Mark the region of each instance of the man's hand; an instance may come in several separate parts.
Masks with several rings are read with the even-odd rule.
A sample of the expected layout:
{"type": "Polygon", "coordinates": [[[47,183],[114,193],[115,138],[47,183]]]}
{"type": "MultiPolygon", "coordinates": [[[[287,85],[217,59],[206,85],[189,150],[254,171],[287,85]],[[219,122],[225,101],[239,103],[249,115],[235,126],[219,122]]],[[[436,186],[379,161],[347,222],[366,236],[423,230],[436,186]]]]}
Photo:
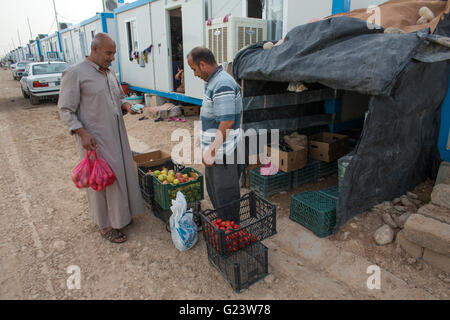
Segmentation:
{"type": "Polygon", "coordinates": [[[202,161],[205,166],[206,167],[210,167],[214,164],[215,158],[215,149],[211,148],[210,148],[203,154],[202,161]]]}
{"type": "Polygon", "coordinates": [[[83,128],[73,131],[81,137],[81,143],[84,149],[88,150],[89,151],[95,150],[97,147],[97,143],[94,137],[90,134],[83,128]]]}
{"type": "Polygon", "coordinates": [[[132,115],[135,115],[139,113],[137,112],[132,109],[132,105],[130,103],[126,102],[122,105],[122,110],[123,110],[128,113],[132,115]]]}

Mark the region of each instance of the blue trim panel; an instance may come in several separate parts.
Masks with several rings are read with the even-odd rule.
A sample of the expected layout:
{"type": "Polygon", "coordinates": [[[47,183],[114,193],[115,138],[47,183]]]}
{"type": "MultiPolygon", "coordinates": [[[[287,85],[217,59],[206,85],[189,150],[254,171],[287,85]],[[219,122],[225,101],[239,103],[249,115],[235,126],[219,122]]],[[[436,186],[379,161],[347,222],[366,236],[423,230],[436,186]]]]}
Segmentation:
{"type": "Polygon", "coordinates": [[[138,0],[129,4],[121,6],[114,10],[114,12],[115,14],[123,12],[139,7],[155,1],[158,1],[156,0],[138,0]]]}
{"type": "Polygon", "coordinates": [[[42,53],[40,45],[40,41],[39,39],[35,42],[37,42],[37,45],[39,58],[39,60],[42,55],[42,53]]]}
{"type": "Polygon", "coordinates": [[[170,93],[164,92],[148,89],[137,87],[129,85],[129,89],[136,91],[153,94],[170,99],[202,106],[202,100],[186,96],[186,95],[175,93],[170,93]]]}
{"type": "MultiPolygon", "coordinates": [[[[450,162],[450,149],[447,149],[447,147],[450,142],[450,86],[449,86],[447,95],[442,104],[441,121],[440,132],[438,141],[438,145],[441,157],[445,162],[450,162]]],[[[450,84],[450,79],[449,82],[450,84]]]]}
{"type": "Polygon", "coordinates": [[[107,18],[105,15],[105,13],[101,13],[101,18],[102,28],[102,32],[104,33],[108,33],[107,18]]]}
{"type": "Polygon", "coordinates": [[[349,12],[351,7],[351,0],[333,0],[332,7],[332,15],[336,14],[341,13],[349,12]]]}

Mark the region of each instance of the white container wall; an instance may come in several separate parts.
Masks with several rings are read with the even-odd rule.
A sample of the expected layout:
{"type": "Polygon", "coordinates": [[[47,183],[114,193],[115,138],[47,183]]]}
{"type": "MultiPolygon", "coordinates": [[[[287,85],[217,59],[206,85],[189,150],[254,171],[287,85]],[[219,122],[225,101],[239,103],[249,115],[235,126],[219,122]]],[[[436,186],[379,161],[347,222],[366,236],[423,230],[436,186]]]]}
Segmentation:
{"type": "Polygon", "coordinates": [[[121,74],[121,81],[139,87],[151,89],[155,89],[155,75],[153,65],[153,57],[156,50],[158,50],[152,38],[150,4],[148,3],[139,7],[116,14],[117,32],[117,50],[119,54],[121,74]],[[135,57],[134,53],[140,51],[153,45],[152,52],[148,55],[148,63],[144,63],[144,66],[139,65],[135,57]]]}
{"type": "Polygon", "coordinates": [[[175,91],[174,76],[178,68],[184,68],[185,76],[185,95],[193,98],[202,99],[204,92],[204,81],[195,77],[187,62],[187,53],[195,47],[205,45],[205,5],[204,0],[188,0],[182,1],[168,0],[164,1],[150,1],[139,6],[129,8],[125,6],[116,11],[116,15],[120,60],[121,80],[135,87],[169,93],[175,91]],[[141,59],[143,52],[151,47],[151,51],[148,57],[148,63],[143,63],[141,59]],[[172,44],[177,47],[172,48],[172,44]]]}
{"type": "Polygon", "coordinates": [[[67,30],[63,30],[60,34],[62,45],[64,56],[65,61],[69,64],[73,64],[75,63],[75,59],[72,39],[70,29],[65,29],[67,30]]]}

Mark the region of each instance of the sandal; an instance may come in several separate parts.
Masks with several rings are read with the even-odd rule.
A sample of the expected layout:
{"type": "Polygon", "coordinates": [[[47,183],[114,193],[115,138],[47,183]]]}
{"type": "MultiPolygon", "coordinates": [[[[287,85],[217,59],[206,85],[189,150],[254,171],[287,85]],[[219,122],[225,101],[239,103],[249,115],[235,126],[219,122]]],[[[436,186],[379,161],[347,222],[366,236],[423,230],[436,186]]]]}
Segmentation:
{"type": "Polygon", "coordinates": [[[123,233],[116,229],[111,229],[111,230],[107,232],[104,234],[101,232],[100,232],[102,237],[112,243],[114,243],[118,244],[123,243],[127,241],[127,239],[120,241],[116,241],[119,239],[126,237],[123,233]]]}

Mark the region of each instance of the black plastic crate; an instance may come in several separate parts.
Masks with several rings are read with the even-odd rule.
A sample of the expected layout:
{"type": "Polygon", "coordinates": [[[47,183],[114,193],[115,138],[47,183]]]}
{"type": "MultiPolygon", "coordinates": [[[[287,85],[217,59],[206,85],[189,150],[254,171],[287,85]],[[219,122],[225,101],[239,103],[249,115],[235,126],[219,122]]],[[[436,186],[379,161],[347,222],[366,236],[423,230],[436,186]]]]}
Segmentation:
{"type": "Polygon", "coordinates": [[[206,210],[200,213],[203,233],[206,242],[212,246],[220,255],[229,255],[251,244],[265,239],[276,234],[276,207],[271,203],[252,191],[240,199],[231,203],[225,207],[214,210],[206,210]],[[237,229],[229,230],[220,230],[212,223],[218,219],[234,221],[238,225],[237,229]]]}
{"type": "Polygon", "coordinates": [[[174,161],[170,160],[165,163],[161,165],[151,167],[141,166],[138,167],[138,178],[139,184],[143,198],[148,207],[152,208],[152,202],[154,198],[153,177],[151,174],[148,174],[149,170],[155,171],[161,169],[165,167],[169,170],[173,170],[177,172],[183,170],[185,166],[172,162],[174,161]]]}
{"type": "Polygon", "coordinates": [[[227,257],[221,256],[211,245],[207,243],[208,259],[212,265],[218,269],[229,283],[235,292],[240,293],[241,291],[246,289],[251,285],[268,275],[268,248],[264,246],[261,242],[257,242],[227,257]]]}

